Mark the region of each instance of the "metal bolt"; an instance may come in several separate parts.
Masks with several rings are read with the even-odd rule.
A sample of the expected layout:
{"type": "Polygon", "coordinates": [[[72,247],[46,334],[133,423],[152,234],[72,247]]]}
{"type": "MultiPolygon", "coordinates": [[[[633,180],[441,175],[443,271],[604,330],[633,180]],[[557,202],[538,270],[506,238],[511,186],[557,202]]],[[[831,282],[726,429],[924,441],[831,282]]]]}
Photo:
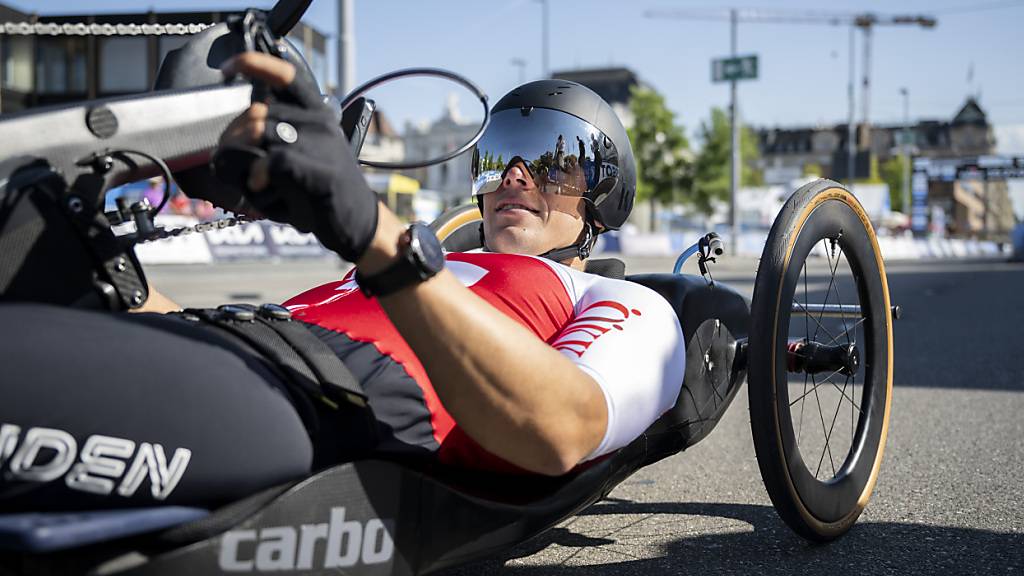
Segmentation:
{"type": "Polygon", "coordinates": [[[287,144],[291,144],[296,142],[298,138],[297,130],[294,126],[287,122],[278,122],[275,127],[275,131],[280,140],[287,144]]]}
{"type": "Polygon", "coordinates": [[[127,268],[127,263],[124,257],[118,257],[115,263],[114,267],[117,272],[124,272],[127,268]]]}
{"type": "Polygon", "coordinates": [[[132,295],[130,299],[130,303],[132,307],[136,307],[140,306],[143,302],[143,293],[139,290],[135,290],[132,295]]]}
{"type": "Polygon", "coordinates": [[[249,322],[254,320],[255,316],[254,310],[242,305],[231,304],[227,305],[221,305],[217,309],[229,318],[233,320],[249,322]]]}
{"type": "Polygon", "coordinates": [[[268,303],[269,304],[264,304],[259,307],[259,314],[264,317],[269,319],[286,321],[291,319],[292,314],[288,309],[280,305],[268,303]]]}
{"type": "Polygon", "coordinates": [[[80,197],[76,196],[71,196],[67,202],[67,206],[69,210],[73,213],[77,214],[81,213],[84,209],[84,203],[80,197]]]}

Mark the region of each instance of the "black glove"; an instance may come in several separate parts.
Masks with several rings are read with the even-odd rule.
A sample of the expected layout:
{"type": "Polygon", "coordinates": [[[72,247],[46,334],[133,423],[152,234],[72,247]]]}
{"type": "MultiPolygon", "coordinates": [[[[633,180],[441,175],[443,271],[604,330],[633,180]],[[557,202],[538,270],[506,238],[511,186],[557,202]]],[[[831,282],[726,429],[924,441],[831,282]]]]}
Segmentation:
{"type": "Polygon", "coordinates": [[[350,262],[356,262],[366,250],[376,232],[378,212],[377,197],[366,183],[335,115],[324,103],[317,90],[297,77],[289,86],[270,91],[274,101],[269,105],[264,139],[258,149],[228,145],[219,150],[213,162],[219,177],[243,188],[246,199],[269,219],[288,223],[303,232],[313,232],[321,243],[350,262]],[[268,159],[269,181],[267,188],[257,192],[247,190],[248,168],[256,157],[265,154],[268,159]]]}

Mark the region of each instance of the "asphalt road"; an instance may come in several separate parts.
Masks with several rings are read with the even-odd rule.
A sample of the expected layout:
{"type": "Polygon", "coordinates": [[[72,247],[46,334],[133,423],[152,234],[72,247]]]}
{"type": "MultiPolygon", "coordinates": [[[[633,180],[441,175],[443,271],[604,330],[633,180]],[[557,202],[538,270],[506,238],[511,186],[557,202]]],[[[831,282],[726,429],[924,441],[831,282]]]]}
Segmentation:
{"type": "MultiPolygon", "coordinates": [[[[744,389],[712,435],[690,450],[638,472],[612,493],[610,498],[503,557],[450,572],[454,574],[646,574],[789,574],[793,573],[958,574],[1023,574],[1024,570],[1024,342],[1024,265],[998,262],[919,262],[888,265],[891,299],[904,307],[904,317],[895,324],[895,387],[885,460],[871,503],[850,533],[830,545],[810,545],[791,532],[776,515],[761,482],[751,440],[744,389]]],[[[149,275],[162,290],[187,305],[211,305],[231,300],[273,301],[340,274],[334,262],[292,264],[152,268],[149,275]]],[[[715,277],[750,295],[756,261],[726,262],[719,267],[715,277]]],[[[672,262],[662,259],[628,259],[629,272],[667,271],[672,262]]]]}

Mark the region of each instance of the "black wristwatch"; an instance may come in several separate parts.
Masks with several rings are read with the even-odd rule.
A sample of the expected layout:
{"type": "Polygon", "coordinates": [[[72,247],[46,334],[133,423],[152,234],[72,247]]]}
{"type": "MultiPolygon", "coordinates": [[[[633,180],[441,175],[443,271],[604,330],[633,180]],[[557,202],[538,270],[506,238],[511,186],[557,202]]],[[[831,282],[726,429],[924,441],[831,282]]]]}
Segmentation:
{"type": "Polygon", "coordinates": [[[428,226],[421,223],[413,223],[405,232],[399,246],[399,258],[390,267],[369,276],[363,275],[357,268],[356,281],[363,293],[369,297],[385,296],[412,285],[426,280],[434,276],[444,268],[445,260],[440,242],[428,226]]]}

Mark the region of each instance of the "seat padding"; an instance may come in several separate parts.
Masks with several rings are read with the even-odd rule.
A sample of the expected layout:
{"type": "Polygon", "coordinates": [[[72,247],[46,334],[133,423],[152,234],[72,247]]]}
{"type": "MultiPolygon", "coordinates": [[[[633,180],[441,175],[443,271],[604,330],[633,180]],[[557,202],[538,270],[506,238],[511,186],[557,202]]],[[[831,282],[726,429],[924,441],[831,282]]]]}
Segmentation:
{"type": "Polygon", "coordinates": [[[672,306],[678,316],[687,343],[704,321],[710,319],[720,319],[729,329],[735,338],[747,338],[749,322],[749,302],[732,288],[722,283],[710,284],[700,276],[685,274],[663,274],[643,274],[626,276],[627,280],[641,284],[661,294],[672,306]]]}
{"type": "Polygon", "coordinates": [[[590,259],[585,262],[585,272],[594,274],[608,278],[620,280],[625,278],[625,265],[623,261],[615,258],[605,258],[601,259],[590,259]]]}

